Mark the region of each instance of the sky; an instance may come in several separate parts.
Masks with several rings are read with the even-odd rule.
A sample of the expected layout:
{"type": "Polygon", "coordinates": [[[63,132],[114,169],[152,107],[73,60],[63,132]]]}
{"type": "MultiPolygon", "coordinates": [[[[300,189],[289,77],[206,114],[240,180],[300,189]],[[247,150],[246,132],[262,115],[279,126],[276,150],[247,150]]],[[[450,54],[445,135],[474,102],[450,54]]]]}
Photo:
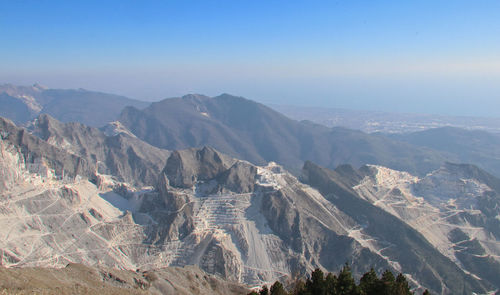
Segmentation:
{"type": "Polygon", "coordinates": [[[120,94],[138,99],[151,101],[192,93],[199,93],[213,96],[228,93],[267,103],[387,111],[500,117],[500,1],[423,0],[419,1],[272,1],[246,0],[164,1],[98,1],[0,0],[0,83],[27,85],[39,83],[52,88],[82,88],[120,94]]]}

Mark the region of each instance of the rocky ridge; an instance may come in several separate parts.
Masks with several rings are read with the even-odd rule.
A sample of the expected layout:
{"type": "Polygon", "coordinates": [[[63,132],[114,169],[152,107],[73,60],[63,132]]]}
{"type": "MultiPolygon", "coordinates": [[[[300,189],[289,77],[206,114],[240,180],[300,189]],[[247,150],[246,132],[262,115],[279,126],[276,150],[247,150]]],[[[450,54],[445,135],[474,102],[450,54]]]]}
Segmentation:
{"type": "MultiPolygon", "coordinates": [[[[50,128],[43,124],[33,128],[31,134],[6,120],[1,121],[1,161],[2,181],[0,210],[2,225],[0,249],[2,265],[9,267],[64,266],[71,262],[125,269],[153,270],[167,266],[197,265],[205,271],[232,280],[258,285],[303,274],[317,267],[336,272],[346,261],[351,263],[355,274],[365,273],[372,265],[379,271],[387,269],[405,274],[416,288],[423,287],[445,294],[455,294],[460,291],[482,292],[493,289],[496,284],[494,280],[477,280],[478,273],[458,266],[453,259],[438,250],[417,230],[363,198],[353,188],[369,175],[345,165],[334,171],[325,169],[308,162],[304,167],[300,180],[275,163],[259,166],[232,158],[211,148],[181,150],[170,153],[161,171],[155,171],[156,181],[149,188],[129,183],[119,177],[100,173],[74,145],[100,132],[96,129],[80,130],[79,125],[58,125],[46,118],[50,128]],[[454,286],[456,280],[463,282],[463,286],[454,286]],[[72,127],[76,130],[74,135],[67,134],[72,127]],[[81,164],[75,170],[74,161],[81,164]]],[[[489,178],[487,186],[494,187],[495,178],[489,178]]],[[[470,170],[468,174],[483,175],[479,172],[470,170]]],[[[94,151],[96,147],[86,147],[82,150],[94,151]]]]}
{"type": "Polygon", "coordinates": [[[0,116],[8,118],[14,121],[18,124],[24,124],[42,114],[48,114],[64,122],[78,122],[95,127],[101,127],[110,122],[115,121],[123,108],[127,106],[133,106],[139,108],[143,108],[149,105],[149,103],[140,101],[117,95],[109,94],[81,89],[52,89],[36,84],[29,86],[18,86],[10,84],[0,84],[0,102],[2,102],[2,110],[0,110],[0,116]]]}
{"type": "Polygon", "coordinates": [[[380,208],[404,221],[413,228],[418,231],[437,249],[444,255],[456,263],[462,270],[497,286],[500,285],[500,213],[499,180],[474,166],[447,163],[440,169],[420,178],[405,172],[401,172],[378,166],[368,166],[359,170],[365,175],[353,188],[361,197],[380,208]]]}
{"type": "Polygon", "coordinates": [[[156,147],[172,150],[210,146],[233,157],[251,162],[257,165],[264,165],[272,161],[278,163],[296,175],[299,175],[304,161],[309,160],[332,169],[341,164],[350,164],[356,167],[366,164],[376,164],[423,174],[438,168],[446,158],[440,153],[424,148],[419,148],[378,135],[367,134],[360,131],[343,128],[330,128],[309,122],[301,122],[293,120],[259,103],[240,97],[224,94],[214,97],[192,94],[176,98],[172,98],[153,103],[149,107],[142,109],[131,107],[124,108],[118,120],[136,136],[156,147]]]}
{"type": "Polygon", "coordinates": [[[67,152],[83,159],[91,165],[95,166],[96,171],[100,174],[111,175],[119,181],[129,183],[135,186],[151,186],[155,184],[159,174],[163,168],[171,151],[156,148],[136,138],[125,128],[118,123],[110,123],[101,130],[78,123],[63,123],[44,113],[28,124],[27,128],[31,134],[40,138],[53,146],[61,148],[67,152]]]}

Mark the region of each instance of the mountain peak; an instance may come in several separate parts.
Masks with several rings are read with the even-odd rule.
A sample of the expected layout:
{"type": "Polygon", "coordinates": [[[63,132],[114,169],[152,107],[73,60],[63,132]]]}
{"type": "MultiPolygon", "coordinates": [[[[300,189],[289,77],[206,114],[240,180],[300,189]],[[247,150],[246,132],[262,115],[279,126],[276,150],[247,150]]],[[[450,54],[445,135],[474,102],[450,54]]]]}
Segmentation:
{"type": "Polygon", "coordinates": [[[233,160],[210,147],[204,146],[205,147],[174,151],[168,159],[165,168],[163,172],[169,180],[171,186],[187,188],[191,187],[197,179],[203,180],[212,178],[229,168],[233,164],[234,160],[233,160]]]}
{"type": "Polygon", "coordinates": [[[182,96],[181,98],[184,99],[188,100],[191,99],[191,100],[194,99],[208,99],[209,97],[205,95],[201,94],[197,94],[193,93],[194,94],[187,94],[182,96]]]}
{"type": "Polygon", "coordinates": [[[48,121],[48,122],[52,121],[56,121],[57,120],[48,114],[44,113],[40,114],[36,119],[36,121],[41,122],[48,121]]]}
{"type": "Polygon", "coordinates": [[[217,99],[234,100],[236,100],[250,102],[256,104],[258,103],[254,101],[243,97],[241,96],[234,95],[227,93],[223,93],[221,94],[212,98],[217,99]]]}
{"type": "Polygon", "coordinates": [[[45,86],[38,83],[36,83],[32,85],[32,89],[34,90],[41,91],[46,90],[49,88],[45,86]]]}

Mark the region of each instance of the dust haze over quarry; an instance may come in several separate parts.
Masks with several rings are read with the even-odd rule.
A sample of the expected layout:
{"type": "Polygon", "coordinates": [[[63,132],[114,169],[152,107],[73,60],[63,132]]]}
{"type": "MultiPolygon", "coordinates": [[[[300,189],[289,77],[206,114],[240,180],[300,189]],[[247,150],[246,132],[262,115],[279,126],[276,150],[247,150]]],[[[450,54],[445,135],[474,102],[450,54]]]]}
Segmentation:
{"type": "MultiPolygon", "coordinates": [[[[484,293],[500,289],[499,210],[499,183],[496,160],[496,134],[451,128],[396,135],[370,134],[346,128],[329,128],[315,123],[295,121],[263,105],[241,97],[224,94],[219,96],[190,95],[160,101],[145,107],[124,107],[114,115],[95,115],[108,123],[98,128],[87,126],[83,120],[90,120],[72,112],[50,115],[34,112],[29,119],[17,125],[8,119],[0,119],[1,148],[0,181],[1,264],[7,267],[63,267],[70,263],[82,263],[100,272],[102,268],[153,271],[171,278],[160,268],[196,265],[202,273],[212,274],[227,282],[237,282],[255,286],[280,280],[286,283],[293,276],[304,275],[317,267],[337,272],[347,260],[357,280],[373,266],[379,274],[386,269],[404,274],[418,294],[426,288],[437,294],[484,293]]],[[[10,98],[33,110],[37,97],[28,100],[29,91],[38,91],[33,87],[10,89],[10,98]]],[[[92,117],[94,107],[77,102],[74,108],[92,117]]],[[[17,104],[6,105],[3,111],[8,115],[19,109],[17,104]]],[[[132,275],[124,273],[116,276],[124,280],[132,275]]],[[[83,91],[82,101],[94,92],[83,91]]],[[[105,94],[102,99],[124,99],[105,94]]],[[[162,286],[150,284],[151,292],[162,286]]],[[[144,277],[138,272],[136,279],[143,281],[144,277]]],[[[81,92],[68,90],[68,96],[81,92]]],[[[167,288],[179,288],[178,283],[167,288]]]]}

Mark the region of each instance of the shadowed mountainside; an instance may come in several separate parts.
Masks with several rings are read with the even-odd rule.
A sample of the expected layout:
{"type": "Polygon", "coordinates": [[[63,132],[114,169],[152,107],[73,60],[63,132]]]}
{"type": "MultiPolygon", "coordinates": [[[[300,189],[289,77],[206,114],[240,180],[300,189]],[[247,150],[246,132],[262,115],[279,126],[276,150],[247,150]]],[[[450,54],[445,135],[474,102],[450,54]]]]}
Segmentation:
{"type": "Polygon", "coordinates": [[[441,254],[419,233],[396,217],[362,199],[352,188],[351,185],[362,179],[363,174],[347,166],[343,166],[335,171],[320,167],[310,162],[305,162],[302,179],[306,183],[317,189],[331,202],[337,207],[359,223],[363,225],[362,229],[365,234],[374,237],[379,241],[383,241],[388,246],[381,252],[403,267],[405,273],[418,277],[428,282],[427,286],[440,294],[458,294],[462,292],[468,294],[474,291],[476,292],[485,286],[483,282],[478,281],[465,273],[449,259],[441,254]],[[464,283],[456,286],[457,281],[464,283]]]}
{"type": "Polygon", "coordinates": [[[62,123],[48,115],[41,115],[27,127],[33,134],[53,145],[64,149],[84,159],[96,167],[96,172],[117,177],[119,181],[123,181],[135,185],[154,185],[170,154],[167,150],[157,148],[137,138],[119,126],[111,124],[107,126],[104,131],[78,123],[62,123]]]}
{"type": "Polygon", "coordinates": [[[9,84],[0,85],[0,101],[2,104],[2,109],[0,115],[12,120],[18,124],[26,122],[36,117],[37,115],[45,113],[63,122],[78,122],[95,127],[100,127],[116,119],[124,107],[129,106],[140,108],[147,107],[149,103],[132,99],[122,96],[80,89],[48,89],[37,84],[30,86],[17,86],[9,84]]]}
{"type": "Polygon", "coordinates": [[[273,160],[295,173],[299,173],[304,161],[308,160],[332,168],[345,163],[360,166],[364,164],[378,164],[397,169],[405,170],[422,174],[438,168],[445,158],[437,152],[388,139],[382,136],[366,134],[362,132],[343,128],[329,128],[307,122],[297,122],[261,104],[239,97],[224,94],[213,98],[200,95],[188,95],[181,98],[166,99],[155,103],[143,110],[132,107],[125,108],[120,117],[119,121],[138,137],[155,146],[171,150],[193,147],[210,146],[230,155],[260,165],[273,160]]]}

